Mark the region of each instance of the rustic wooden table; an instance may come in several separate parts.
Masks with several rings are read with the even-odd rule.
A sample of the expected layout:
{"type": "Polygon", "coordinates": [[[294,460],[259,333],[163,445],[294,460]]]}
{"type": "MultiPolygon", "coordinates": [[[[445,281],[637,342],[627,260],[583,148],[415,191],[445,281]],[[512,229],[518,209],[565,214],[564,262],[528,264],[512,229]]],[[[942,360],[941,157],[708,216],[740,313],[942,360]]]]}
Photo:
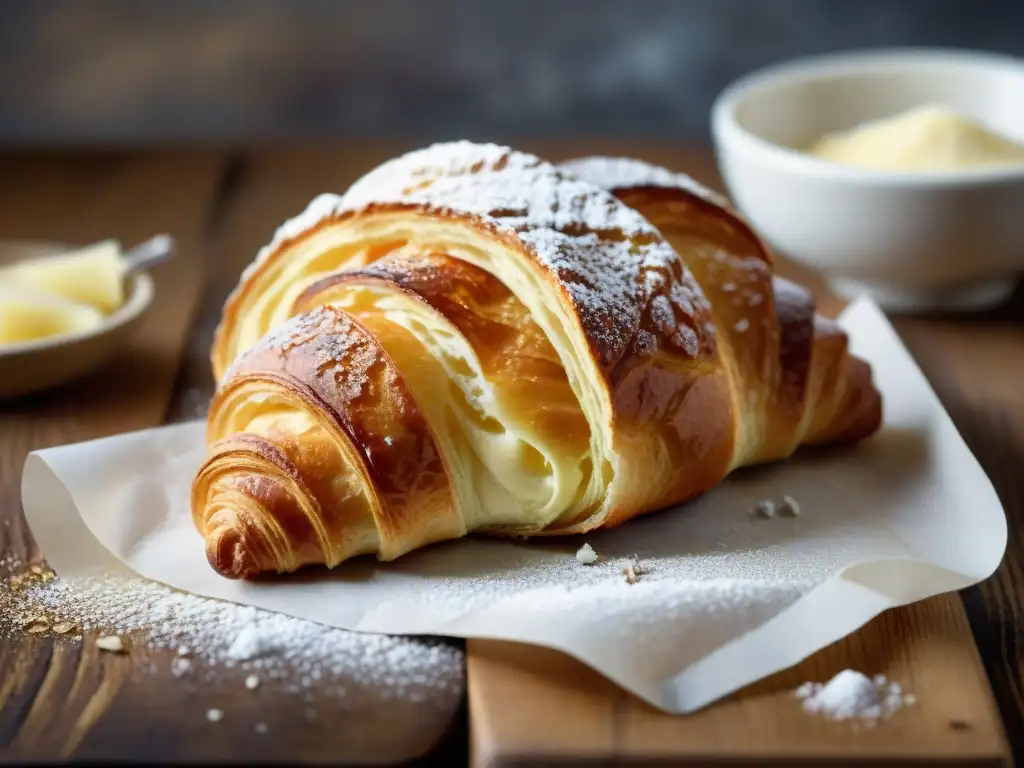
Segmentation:
{"type": "MultiPolygon", "coordinates": [[[[84,380],[41,395],[0,403],[0,556],[27,562],[38,556],[22,518],[19,485],[23,461],[30,450],[188,418],[211,389],[206,350],[223,300],[241,270],[278,225],[321,191],[340,191],[359,174],[405,147],[394,144],[352,144],[341,147],[103,151],[45,151],[6,153],[0,165],[0,238],[42,238],[84,243],[112,236],[130,244],[164,230],[179,241],[178,257],[157,269],[158,298],[154,311],[129,349],[116,361],[84,380]]],[[[1024,297],[995,312],[967,319],[896,318],[896,327],[996,486],[1011,522],[1007,556],[997,575],[978,587],[894,612],[800,666],[815,673],[879,656],[898,658],[914,642],[950,673],[934,677],[929,696],[976,707],[973,732],[952,755],[974,763],[998,762],[1007,755],[1007,740],[1017,758],[1024,757],[1024,688],[1021,615],[1024,590],[1024,472],[1024,353],[1024,297]]],[[[145,654],[117,657],[98,654],[88,643],[69,649],[41,636],[0,640],[0,754],[9,759],[83,758],[349,760],[370,758],[339,736],[350,713],[309,723],[296,714],[293,726],[254,746],[250,731],[210,728],[199,718],[182,714],[198,705],[169,674],[140,673],[154,658],[145,654]]],[[[701,737],[693,726],[665,725],[566,660],[497,645],[471,644],[469,670],[475,760],[501,762],[574,755],[573,740],[588,741],[594,757],[651,757],[677,755],[680,732],[690,741],[742,739],[724,719],[731,706],[753,737],[767,743],[787,732],[771,719],[771,698],[754,705],[734,697],[700,721],[701,737]],[[539,729],[558,737],[558,708],[573,705],[573,690],[611,703],[547,746],[534,735],[539,729]],[[535,711],[510,717],[500,701],[532,694],[542,697],[535,711]]],[[[632,154],[684,171],[718,187],[711,153],[610,141],[523,143],[552,159],[593,152],[632,154]]],[[[448,727],[416,735],[415,751],[431,750],[426,759],[466,762],[468,735],[464,712],[448,727]]],[[[388,733],[386,711],[360,714],[361,728],[388,733]]],[[[777,694],[786,676],[754,687],[777,694]]],[[[919,728],[916,736],[943,744],[945,736],[919,728]]],[[[919,662],[906,658],[900,663],[912,672],[919,662]]],[[[821,290],[813,276],[796,274],[821,290]]],[[[837,305],[822,292],[826,310],[837,305]]]]}

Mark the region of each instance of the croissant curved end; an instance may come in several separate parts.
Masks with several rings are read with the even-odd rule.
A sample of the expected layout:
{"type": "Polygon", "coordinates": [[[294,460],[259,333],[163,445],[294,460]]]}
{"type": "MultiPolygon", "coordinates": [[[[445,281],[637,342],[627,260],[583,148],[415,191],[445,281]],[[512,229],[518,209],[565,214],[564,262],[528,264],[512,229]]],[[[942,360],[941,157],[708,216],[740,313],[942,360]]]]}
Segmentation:
{"type": "Polygon", "coordinates": [[[834,427],[827,435],[830,442],[857,442],[870,437],[881,429],[884,419],[883,400],[873,381],[872,368],[866,361],[851,356],[846,359],[848,383],[846,393],[838,409],[834,427]]]}
{"type": "Polygon", "coordinates": [[[257,552],[259,547],[255,546],[252,537],[253,532],[246,527],[225,521],[207,528],[205,535],[207,559],[211,566],[224,577],[235,579],[243,579],[253,577],[263,570],[259,563],[257,552]]]}

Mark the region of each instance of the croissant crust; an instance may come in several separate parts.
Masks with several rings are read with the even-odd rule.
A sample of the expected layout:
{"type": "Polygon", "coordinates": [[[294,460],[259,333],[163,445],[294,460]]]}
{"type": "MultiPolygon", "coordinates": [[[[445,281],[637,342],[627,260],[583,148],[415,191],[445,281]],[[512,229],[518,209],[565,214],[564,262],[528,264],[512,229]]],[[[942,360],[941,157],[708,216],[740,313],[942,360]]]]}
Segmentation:
{"type": "Polygon", "coordinates": [[[316,563],[332,566],[361,553],[389,560],[436,541],[477,533],[524,536],[567,535],[620,524],[634,516],[696,497],[740,466],[785,458],[803,444],[858,441],[881,426],[881,401],[867,364],[849,354],[846,336],[836,324],[819,317],[807,290],[774,276],[774,257],[755,232],[724,200],[685,176],[629,159],[583,158],[557,166],[508,148],[454,141],[395,158],[362,177],[343,196],[323,195],[280,230],[247,271],[226,304],[211,353],[218,388],[208,427],[209,455],[193,483],[193,513],[214,569],[237,578],[316,563]]]}

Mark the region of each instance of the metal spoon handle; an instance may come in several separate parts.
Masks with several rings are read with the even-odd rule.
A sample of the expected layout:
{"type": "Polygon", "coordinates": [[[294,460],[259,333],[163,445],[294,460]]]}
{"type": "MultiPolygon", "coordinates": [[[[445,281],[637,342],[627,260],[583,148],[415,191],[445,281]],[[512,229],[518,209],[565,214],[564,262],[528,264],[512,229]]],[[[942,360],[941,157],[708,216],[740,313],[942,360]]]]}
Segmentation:
{"type": "Polygon", "coordinates": [[[159,234],[137,245],[125,252],[122,258],[125,266],[124,272],[125,276],[145,270],[168,259],[173,255],[175,244],[173,238],[167,234],[159,234]]]}

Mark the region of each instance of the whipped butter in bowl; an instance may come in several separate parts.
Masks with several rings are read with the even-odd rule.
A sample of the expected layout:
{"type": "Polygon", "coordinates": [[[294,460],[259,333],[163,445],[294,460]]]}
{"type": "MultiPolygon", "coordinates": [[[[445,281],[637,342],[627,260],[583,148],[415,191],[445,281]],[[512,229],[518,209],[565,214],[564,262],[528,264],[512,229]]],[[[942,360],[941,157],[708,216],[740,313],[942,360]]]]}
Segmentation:
{"type": "Polygon", "coordinates": [[[154,281],[144,268],[157,260],[149,243],[162,244],[159,236],[125,253],[116,241],[109,240],[76,249],[57,243],[12,241],[0,241],[0,399],[42,390],[78,379],[125,350],[126,344],[144,319],[154,297],[154,281]]]}
{"type": "Polygon", "coordinates": [[[712,108],[712,129],[720,170],[733,201],[778,252],[821,273],[837,293],[849,299],[867,293],[884,308],[897,311],[977,309],[1001,303],[1014,291],[1024,264],[1024,62],[1011,57],[963,51],[913,49],[836,54],[770,67],[745,77],[725,89],[712,108]]]}
{"type": "Polygon", "coordinates": [[[809,150],[810,154],[825,160],[865,168],[887,171],[950,171],[1010,165],[1024,165],[1024,143],[1018,143],[988,128],[983,124],[944,105],[929,104],[886,118],[870,121],[850,130],[831,133],[818,140],[809,150]]]}

